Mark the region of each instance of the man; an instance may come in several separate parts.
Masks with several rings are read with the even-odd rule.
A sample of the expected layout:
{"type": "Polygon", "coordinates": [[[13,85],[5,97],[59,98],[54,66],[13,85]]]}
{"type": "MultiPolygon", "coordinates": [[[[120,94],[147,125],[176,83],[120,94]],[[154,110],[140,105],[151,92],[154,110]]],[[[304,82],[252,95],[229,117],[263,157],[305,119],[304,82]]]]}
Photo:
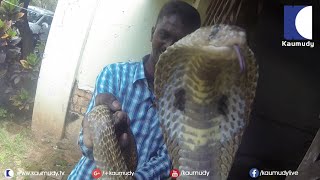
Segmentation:
{"type": "MultiPolygon", "coordinates": [[[[95,106],[102,104],[108,105],[115,114],[116,120],[116,127],[130,126],[134,136],[137,148],[138,156],[138,164],[136,172],[134,174],[134,178],[138,180],[148,180],[163,179],[168,177],[171,165],[158,120],[156,114],[156,109],[153,105],[154,103],[153,86],[155,66],[161,54],[171,45],[188,34],[199,28],[201,23],[200,16],[196,9],[184,2],[180,1],[171,1],[164,5],[159,14],[156,24],[152,29],[151,34],[152,50],[150,54],[145,56],[141,62],[128,62],[111,64],[104,68],[97,78],[95,90],[91,101],[88,108],[87,113],[95,106]]],[[[79,142],[83,155],[79,162],[69,176],[68,180],[82,180],[93,179],[91,174],[95,167],[92,152],[92,140],[85,138],[90,135],[87,121],[84,121],[80,135],[79,142]]],[[[117,134],[120,134],[119,139],[122,148],[125,148],[128,143],[128,134],[119,131],[126,128],[119,128],[117,134]]]]}

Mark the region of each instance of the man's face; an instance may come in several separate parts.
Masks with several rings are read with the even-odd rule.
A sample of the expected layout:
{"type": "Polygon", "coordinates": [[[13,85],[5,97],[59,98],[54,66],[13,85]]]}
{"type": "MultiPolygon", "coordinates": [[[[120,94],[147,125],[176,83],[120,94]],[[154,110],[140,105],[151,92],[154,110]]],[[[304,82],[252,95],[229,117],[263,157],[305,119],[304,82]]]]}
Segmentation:
{"type": "Polygon", "coordinates": [[[165,16],[161,19],[158,22],[156,26],[152,28],[152,35],[151,39],[152,43],[152,50],[151,55],[154,65],[158,61],[160,54],[164,52],[166,48],[170,46],[180,39],[182,38],[191,32],[189,28],[185,27],[182,23],[179,17],[175,15],[168,15],[170,16],[165,16]]]}

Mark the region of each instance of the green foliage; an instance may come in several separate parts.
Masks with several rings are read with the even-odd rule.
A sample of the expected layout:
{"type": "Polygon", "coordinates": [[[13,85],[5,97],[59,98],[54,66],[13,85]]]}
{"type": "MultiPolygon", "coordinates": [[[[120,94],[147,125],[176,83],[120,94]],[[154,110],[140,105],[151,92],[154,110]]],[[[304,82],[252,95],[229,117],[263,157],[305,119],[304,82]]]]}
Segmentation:
{"type": "Polygon", "coordinates": [[[43,53],[45,49],[45,43],[43,42],[39,43],[38,43],[35,48],[35,53],[36,51],[39,55],[41,59],[43,57],[41,56],[43,53]]]}
{"type": "Polygon", "coordinates": [[[19,4],[19,0],[6,0],[1,2],[0,12],[1,16],[1,19],[9,19],[13,21],[14,22],[19,20],[24,14],[25,13],[20,12],[21,8],[20,7],[24,6],[21,4],[19,4]]]}
{"type": "Polygon", "coordinates": [[[29,94],[26,90],[22,88],[19,93],[18,96],[20,100],[24,101],[28,99],[29,98],[29,94]]]}
{"type": "Polygon", "coordinates": [[[38,42],[33,53],[30,53],[26,58],[26,60],[20,60],[20,62],[23,68],[35,71],[39,71],[40,69],[41,60],[42,58],[45,47],[45,43],[43,42],[38,42]]]}
{"type": "Polygon", "coordinates": [[[5,10],[9,12],[13,12],[17,7],[15,7],[19,5],[19,0],[7,0],[7,2],[2,2],[3,4],[3,6],[2,6],[5,10]],[[7,3],[8,2],[10,3],[7,3]]]}
{"type": "Polygon", "coordinates": [[[33,67],[34,67],[38,64],[39,60],[38,56],[34,53],[32,53],[28,55],[27,58],[27,62],[33,67]]]}
{"type": "Polygon", "coordinates": [[[36,70],[36,68],[40,61],[40,58],[36,55],[38,54],[32,53],[31,53],[27,56],[26,60],[20,60],[20,62],[23,67],[23,68],[28,69],[32,69],[36,70]]]}
{"type": "Polygon", "coordinates": [[[0,18],[0,29],[4,27],[5,24],[4,21],[3,22],[0,18]]]}
{"type": "Polygon", "coordinates": [[[30,105],[34,102],[33,98],[28,91],[23,88],[22,88],[18,91],[19,92],[11,97],[10,96],[10,101],[12,101],[12,105],[16,107],[20,110],[28,110],[30,109],[30,105]]]}
{"type": "MultiPolygon", "coordinates": [[[[39,43],[33,52],[28,55],[25,59],[21,59],[21,48],[16,46],[21,40],[20,34],[16,27],[19,23],[15,23],[20,20],[24,15],[19,7],[23,7],[23,4],[19,4],[19,0],[6,0],[6,2],[0,0],[1,4],[0,5],[0,81],[5,82],[7,85],[5,93],[0,94],[0,96],[5,97],[7,104],[12,104],[8,109],[9,111],[13,110],[15,112],[16,109],[26,112],[26,111],[30,112],[32,106],[34,101],[34,94],[33,92],[38,78],[45,44],[39,43]]],[[[2,116],[11,117],[14,115],[0,109],[0,119],[2,116]]]]}
{"type": "MultiPolygon", "coordinates": [[[[20,48],[16,46],[21,40],[15,24],[25,13],[20,12],[21,8],[21,4],[19,4],[19,0],[6,0],[6,2],[1,0],[0,9],[0,80],[2,84],[9,84],[9,88],[11,84],[8,78],[16,66],[16,63],[19,62],[20,48]]],[[[9,113],[10,108],[6,107],[7,109],[0,108],[0,118],[10,118],[14,116],[12,113],[9,113]]],[[[0,94],[0,98],[7,101],[9,104],[9,94],[11,95],[16,91],[13,91],[10,93],[5,92],[0,94]]],[[[23,107],[26,108],[28,107],[23,107]]]]}
{"type": "Polygon", "coordinates": [[[11,38],[16,36],[17,34],[18,33],[14,30],[10,28],[7,32],[8,36],[11,38]]]}
{"type": "Polygon", "coordinates": [[[23,156],[24,158],[26,151],[27,153],[27,144],[28,140],[26,131],[23,131],[18,134],[13,136],[6,131],[5,128],[0,128],[0,145],[1,149],[0,154],[0,163],[8,164],[12,162],[12,161],[16,159],[19,160],[23,160],[23,156]]]}
{"type": "MultiPolygon", "coordinates": [[[[18,21],[25,14],[18,11],[21,9],[14,6],[15,5],[19,5],[18,2],[20,1],[16,0],[8,0],[9,4],[3,1],[1,3],[0,10],[1,14],[0,19],[0,51],[8,50],[8,48],[12,48],[22,39],[17,38],[18,33],[17,32],[16,28],[12,26],[14,22],[18,21]],[[10,4],[15,4],[13,5],[10,4]]],[[[0,64],[6,62],[3,60],[0,61],[1,62],[0,64]]]]}
{"type": "MultiPolygon", "coordinates": [[[[25,60],[20,60],[21,69],[15,70],[10,79],[11,80],[13,81],[15,85],[19,83],[22,79],[26,80],[31,83],[33,81],[37,80],[39,76],[40,67],[41,65],[41,61],[45,45],[44,43],[38,43],[33,53],[30,53],[25,60]]],[[[7,90],[11,92],[15,90],[13,89],[9,89],[7,90]]],[[[15,102],[14,106],[18,105],[15,102]]],[[[33,99],[34,97],[30,98],[33,99]]]]}
{"type": "Polygon", "coordinates": [[[9,115],[8,114],[7,110],[0,107],[0,119],[5,118],[9,115]]]}

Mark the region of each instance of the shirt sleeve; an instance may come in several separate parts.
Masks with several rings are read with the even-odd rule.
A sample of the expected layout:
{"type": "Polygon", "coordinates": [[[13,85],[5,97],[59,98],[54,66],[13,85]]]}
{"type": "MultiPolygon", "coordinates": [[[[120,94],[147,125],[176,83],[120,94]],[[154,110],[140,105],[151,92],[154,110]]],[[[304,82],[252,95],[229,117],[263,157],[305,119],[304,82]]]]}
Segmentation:
{"type": "Polygon", "coordinates": [[[160,130],[159,129],[158,134],[160,136],[160,144],[159,142],[159,141],[154,141],[153,146],[156,145],[162,144],[159,148],[156,155],[151,158],[140,167],[137,170],[134,175],[137,180],[146,180],[155,179],[153,180],[167,179],[169,176],[171,166],[171,162],[168,153],[166,145],[163,142],[162,134],[160,130]]]}
{"type": "MultiPolygon", "coordinates": [[[[113,74],[111,68],[108,66],[107,66],[100,72],[96,79],[95,89],[92,96],[91,100],[89,104],[86,112],[85,115],[89,113],[92,109],[94,106],[95,102],[95,98],[98,94],[103,93],[109,92],[110,93],[114,93],[115,86],[114,81],[114,79],[112,75],[113,74]]],[[[88,158],[93,160],[93,150],[91,147],[90,149],[85,146],[83,142],[83,131],[82,126],[80,132],[80,133],[78,141],[78,145],[79,145],[83,155],[88,158]]]]}

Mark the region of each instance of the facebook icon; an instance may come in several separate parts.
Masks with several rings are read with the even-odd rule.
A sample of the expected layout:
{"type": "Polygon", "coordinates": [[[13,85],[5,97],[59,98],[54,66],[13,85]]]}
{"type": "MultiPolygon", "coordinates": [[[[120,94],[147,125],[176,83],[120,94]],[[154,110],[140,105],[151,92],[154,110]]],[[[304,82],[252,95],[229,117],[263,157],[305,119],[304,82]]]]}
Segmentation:
{"type": "Polygon", "coordinates": [[[250,177],[255,178],[257,178],[259,175],[259,170],[255,168],[252,168],[249,172],[250,177]]]}

